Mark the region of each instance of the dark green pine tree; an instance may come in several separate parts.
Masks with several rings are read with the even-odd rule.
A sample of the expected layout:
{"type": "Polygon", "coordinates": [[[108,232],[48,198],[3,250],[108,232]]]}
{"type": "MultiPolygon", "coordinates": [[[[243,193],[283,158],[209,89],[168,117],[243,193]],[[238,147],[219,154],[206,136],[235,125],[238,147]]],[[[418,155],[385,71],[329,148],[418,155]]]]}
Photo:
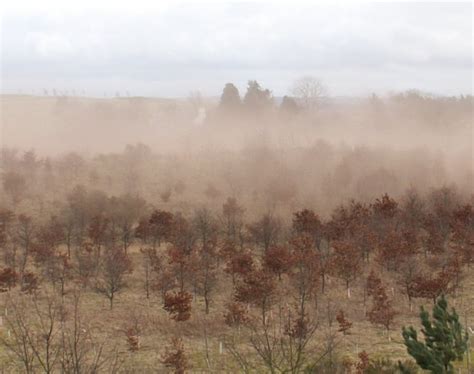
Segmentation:
{"type": "Polygon", "coordinates": [[[458,315],[453,307],[450,313],[445,297],[441,296],[437,301],[433,309],[431,320],[428,312],[421,308],[420,318],[423,327],[421,331],[423,332],[425,342],[418,341],[417,333],[412,326],[408,328],[403,327],[402,333],[408,353],[413,357],[421,368],[429,371],[434,374],[449,374],[454,373],[453,369],[452,362],[456,360],[461,360],[467,349],[467,332],[464,333],[458,315]]]}

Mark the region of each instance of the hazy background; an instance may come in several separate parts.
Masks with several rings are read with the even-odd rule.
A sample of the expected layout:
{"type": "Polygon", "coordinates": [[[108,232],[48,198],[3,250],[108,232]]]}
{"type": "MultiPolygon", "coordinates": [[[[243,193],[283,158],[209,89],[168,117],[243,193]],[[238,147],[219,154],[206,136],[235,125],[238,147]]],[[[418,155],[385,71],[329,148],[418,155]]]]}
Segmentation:
{"type": "Polygon", "coordinates": [[[138,194],[153,202],[171,190],[174,197],[161,200],[171,209],[183,210],[206,203],[218,208],[229,195],[237,198],[260,213],[277,206],[288,212],[310,206],[325,214],[345,199],[356,198],[367,202],[386,192],[398,197],[413,187],[422,192],[451,185],[466,198],[471,197],[473,184],[472,3],[377,3],[326,5],[254,2],[160,2],[149,9],[140,2],[112,4],[108,9],[74,4],[69,11],[63,3],[49,1],[28,8],[12,5],[2,11],[1,138],[3,171],[17,173],[34,168],[57,177],[54,187],[45,182],[44,193],[54,199],[67,194],[77,183],[112,194],[138,194]],[[295,93],[295,80],[308,75],[324,89],[307,104],[304,97],[295,93]],[[238,105],[234,108],[224,105],[220,95],[228,82],[235,84],[238,105]],[[258,80],[259,88],[251,92],[248,80],[258,80]]]}
{"type": "Polygon", "coordinates": [[[143,2],[112,3],[105,10],[86,1],[71,5],[71,10],[59,2],[48,1],[25,8],[11,3],[2,13],[2,93],[43,94],[44,89],[66,91],[91,96],[114,96],[116,92],[136,96],[186,97],[190,90],[200,90],[204,96],[218,96],[225,82],[234,82],[241,91],[249,79],[257,79],[263,86],[270,87],[276,97],[285,95],[293,81],[302,75],[316,75],[325,82],[332,96],[368,95],[374,92],[380,94],[414,88],[441,95],[472,94],[472,3],[437,2],[433,3],[369,3],[329,5],[316,5],[312,2],[198,2],[160,1],[151,8],[143,2]]]}

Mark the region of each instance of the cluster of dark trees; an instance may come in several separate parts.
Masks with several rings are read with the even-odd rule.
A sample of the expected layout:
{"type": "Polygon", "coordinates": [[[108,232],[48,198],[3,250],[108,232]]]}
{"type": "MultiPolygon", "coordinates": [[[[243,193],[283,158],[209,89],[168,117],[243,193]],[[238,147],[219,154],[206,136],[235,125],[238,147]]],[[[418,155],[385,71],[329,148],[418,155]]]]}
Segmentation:
{"type": "MultiPolygon", "coordinates": [[[[275,102],[272,93],[269,89],[262,88],[256,80],[249,80],[245,95],[241,98],[239,91],[233,83],[226,84],[221,95],[218,107],[218,114],[232,116],[240,116],[243,114],[250,114],[257,117],[269,111],[274,108],[275,102]]],[[[307,76],[296,81],[292,90],[292,96],[284,96],[279,104],[279,112],[287,118],[301,112],[316,109],[321,103],[326,93],[326,90],[321,81],[313,77],[307,76]]]]}
{"type": "MultiPolygon", "coordinates": [[[[374,116],[380,120],[395,111],[399,117],[418,124],[427,122],[434,127],[442,127],[452,123],[464,122],[467,114],[472,114],[472,96],[448,97],[439,97],[416,90],[407,90],[409,91],[394,94],[384,99],[374,94],[367,100],[369,111],[374,116]]],[[[262,88],[256,80],[249,80],[245,94],[242,98],[238,89],[233,83],[227,83],[222,92],[217,110],[217,114],[240,118],[250,115],[258,118],[264,114],[274,110],[276,106],[271,90],[262,88]]],[[[306,76],[295,81],[289,95],[283,96],[278,104],[279,117],[284,120],[289,120],[302,113],[309,118],[325,105],[331,102],[326,86],[317,78],[310,76],[306,76]]]]}
{"type": "Polygon", "coordinates": [[[219,103],[219,109],[228,113],[237,113],[243,109],[244,109],[250,112],[258,113],[267,109],[273,105],[272,93],[267,89],[263,89],[257,81],[249,81],[245,96],[241,99],[239,92],[236,86],[231,83],[227,83],[224,88],[219,103]]]}

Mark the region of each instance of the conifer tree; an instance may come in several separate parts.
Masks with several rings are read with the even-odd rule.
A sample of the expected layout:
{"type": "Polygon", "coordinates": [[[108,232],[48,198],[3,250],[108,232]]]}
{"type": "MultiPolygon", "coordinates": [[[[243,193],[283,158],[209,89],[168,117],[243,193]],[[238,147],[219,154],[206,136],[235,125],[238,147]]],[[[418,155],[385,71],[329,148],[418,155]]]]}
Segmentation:
{"type": "Polygon", "coordinates": [[[437,301],[433,309],[431,320],[429,314],[422,306],[420,316],[421,322],[423,326],[422,331],[425,342],[419,341],[416,330],[412,327],[407,328],[403,327],[402,335],[408,352],[422,369],[427,370],[434,374],[447,374],[454,373],[452,362],[456,360],[461,360],[467,349],[467,332],[463,333],[463,329],[455,309],[448,311],[448,304],[443,294],[437,301]]]}

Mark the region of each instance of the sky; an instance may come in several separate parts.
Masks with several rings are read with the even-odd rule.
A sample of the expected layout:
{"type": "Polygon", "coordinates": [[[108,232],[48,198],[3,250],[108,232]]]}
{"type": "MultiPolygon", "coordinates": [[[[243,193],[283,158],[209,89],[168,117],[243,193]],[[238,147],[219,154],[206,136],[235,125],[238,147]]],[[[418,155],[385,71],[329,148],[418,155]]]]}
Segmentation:
{"type": "Polygon", "coordinates": [[[98,97],[120,95],[167,97],[185,97],[195,90],[206,96],[218,96],[226,82],[234,82],[243,94],[248,80],[254,79],[278,97],[290,93],[293,82],[301,76],[312,75],[322,80],[331,96],[356,96],[414,89],[441,95],[472,94],[472,35],[473,3],[386,3],[350,3],[318,4],[306,2],[244,2],[240,1],[196,2],[161,1],[149,8],[138,2],[126,2],[124,6],[76,6],[69,9],[54,2],[42,1],[40,6],[12,6],[1,11],[1,93],[43,94],[44,90],[81,94],[98,97]]]}

